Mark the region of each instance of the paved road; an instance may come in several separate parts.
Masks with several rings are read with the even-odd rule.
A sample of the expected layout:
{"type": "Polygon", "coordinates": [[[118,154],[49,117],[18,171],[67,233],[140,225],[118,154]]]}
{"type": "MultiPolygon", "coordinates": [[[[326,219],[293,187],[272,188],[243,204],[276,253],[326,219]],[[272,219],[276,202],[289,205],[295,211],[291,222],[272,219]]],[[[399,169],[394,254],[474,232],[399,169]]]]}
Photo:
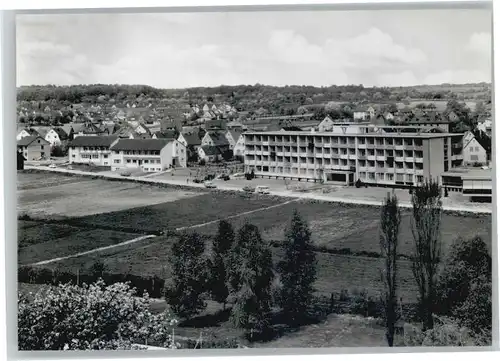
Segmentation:
{"type": "MultiPolygon", "coordinates": [[[[195,188],[204,188],[204,184],[193,183],[191,182],[187,183],[183,180],[169,179],[159,179],[130,176],[126,177],[115,174],[103,174],[88,172],[77,170],[70,170],[62,168],[51,168],[44,166],[26,166],[25,169],[36,169],[67,174],[72,174],[98,176],[111,179],[132,180],[138,180],[152,184],[165,184],[176,185],[195,188]]],[[[378,201],[336,197],[329,195],[288,191],[277,191],[271,190],[270,194],[276,196],[315,200],[330,202],[334,202],[358,205],[369,205],[380,206],[383,201],[378,201]]],[[[492,214],[492,208],[487,206],[456,206],[444,205],[442,209],[449,211],[492,214]]],[[[235,191],[239,191],[243,192],[241,187],[232,186],[223,184],[218,184],[218,188],[222,190],[235,191]]],[[[412,208],[410,202],[400,202],[400,206],[404,208],[412,208]]]]}

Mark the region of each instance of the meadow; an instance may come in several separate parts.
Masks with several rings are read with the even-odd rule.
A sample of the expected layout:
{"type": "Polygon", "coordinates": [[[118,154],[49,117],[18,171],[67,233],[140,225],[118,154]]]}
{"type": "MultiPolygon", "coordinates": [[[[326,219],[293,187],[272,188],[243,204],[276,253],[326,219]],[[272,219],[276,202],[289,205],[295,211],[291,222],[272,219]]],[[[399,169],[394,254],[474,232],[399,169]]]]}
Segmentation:
{"type": "MultiPolygon", "coordinates": [[[[59,211],[29,219],[20,220],[18,225],[19,241],[18,256],[20,265],[73,254],[123,242],[145,234],[158,234],[155,238],[94,253],[47,264],[45,268],[83,274],[97,261],[103,262],[108,272],[114,274],[128,274],[147,277],[157,276],[167,281],[171,276],[169,257],[177,233],[184,231],[196,231],[208,236],[215,235],[218,219],[228,219],[237,230],[245,222],[253,223],[260,228],[263,238],[272,242],[273,257],[275,262],[282,258],[283,251],[278,244],[284,240],[284,232],[296,208],[308,222],[316,248],[317,265],[316,295],[325,297],[345,291],[354,294],[365,291],[376,299],[383,288],[380,277],[381,259],[376,257],[379,250],[378,224],[380,213],[377,207],[346,205],[344,204],[284,199],[276,197],[220,192],[196,191],[183,193],[173,189],[119,182],[109,182],[109,189],[105,180],[93,180],[55,175],[45,176],[23,174],[24,197],[33,196],[42,188],[47,202],[53,202],[51,192],[58,203],[59,211]],[[96,200],[93,215],[89,212],[79,215],[65,213],[65,202],[69,206],[76,200],[71,197],[60,197],[60,184],[84,199],[82,189],[103,188],[110,190],[105,200],[96,200]],[[137,198],[135,205],[128,208],[117,207],[121,196],[135,198],[129,189],[141,190],[150,194],[168,197],[168,201],[137,198]],[[164,229],[174,233],[161,234],[164,229]],[[144,203],[153,200],[149,206],[144,203]]],[[[366,319],[359,319],[354,316],[330,315],[319,324],[306,326],[299,332],[288,332],[278,339],[262,345],[266,347],[302,347],[312,344],[316,347],[384,345],[383,328],[366,319]]],[[[442,238],[445,251],[458,235],[465,238],[481,235],[491,249],[491,215],[464,216],[445,213],[442,220],[442,238]]],[[[179,328],[179,336],[197,338],[201,331],[212,338],[239,337],[240,333],[229,325],[227,315],[221,313],[221,305],[209,301],[205,312],[179,328]]],[[[404,304],[415,303],[417,296],[417,290],[408,260],[403,257],[399,260],[399,280],[400,294],[404,304]]],[[[408,211],[402,212],[400,255],[410,255],[412,250],[411,217],[408,211]]],[[[166,306],[163,300],[153,304],[158,312],[166,306]]],[[[21,291],[37,289],[31,285],[21,285],[21,291]]],[[[21,199],[20,209],[30,209],[28,205],[23,204],[21,199]]],[[[92,202],[93,197],[89,197],[84,202],[92,202]]]]}

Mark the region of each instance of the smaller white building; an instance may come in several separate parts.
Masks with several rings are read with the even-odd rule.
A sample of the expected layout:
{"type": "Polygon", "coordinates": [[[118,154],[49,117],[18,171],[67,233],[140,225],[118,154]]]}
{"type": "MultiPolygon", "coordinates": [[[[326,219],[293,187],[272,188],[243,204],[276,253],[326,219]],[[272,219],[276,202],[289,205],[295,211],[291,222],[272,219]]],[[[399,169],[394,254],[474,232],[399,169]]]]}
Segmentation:
{"type": "Polygon", "coordinates": [[[463,157],[463,161],[465,165],[474,165],[476,164],[483,165],[488,163],[488,158],[486,149],[485,149],[470,131],[466,132],[463,138],[463,151],[462,149],[463,157]]]}
{"type": "Polygon", "coordinates": [[[318,131],[321,132],[325,132],[332,131],[333,127],[334,127],[335,123],[331,117],[327,116],[321,122],[318,126],[318,131]]]}
{"type": "Polygon", "coordinates": [[[48,131],[45,137],[45,140],[49,142],[51,146],[58,146],[62,144],[62,142],[68,140],[68,135],[62,128],[56,127],[48,131]]]}
{"type": "Polygon", "coordinates": [[[243,134],[241,134],[233,149],[233,156],[237,156],[242,157],[244,156],[245,148],[245,138],[243,134]]]}
{"type": "Polygon", "coordinates": [[[26,128],[24,128],[17,132],[16,139],[18,141],[26,137],[38,135],[35,130],[30,129],[26,128]]]}
{"type": "Polygon", "coordinates": [[[115,136],[83,136],[74,138],[69,144],[68,150],[70,163],[79,163],[92,164],[98,166],[111,166],[111,153],[110,146],[119,139],[115,136]]]}
{"type": "Polygon", "coordinates": [[[187,157],[184,145],[179,145],[177,140],[167,139],[120,139],[111,146],[112,157],[111,170],[117,170],[129,168],[141,169],[146,172],[159,172],[174,167],[186,167],[187,163],[187,157]]]}
{"type": "Polygon", "coordinates": [[[229,148],[230,150],[234,150],[234,148],[239,139],[242,133],[236,130],[227,130],[225,134],[227,140],[229,144],[229,148]]]}

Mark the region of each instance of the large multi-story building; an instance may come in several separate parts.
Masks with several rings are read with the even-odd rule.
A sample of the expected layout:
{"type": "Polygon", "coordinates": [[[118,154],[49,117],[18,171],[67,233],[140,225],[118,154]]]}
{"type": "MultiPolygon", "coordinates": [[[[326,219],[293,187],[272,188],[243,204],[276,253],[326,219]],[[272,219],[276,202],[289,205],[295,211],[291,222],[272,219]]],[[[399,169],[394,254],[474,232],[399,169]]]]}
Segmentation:
{"type": "Polygon", "coordinates": [[[417,185],[427,179],[439,179],[441,173],[462,164],[461,145],[462,135],[445,133],[435,128],[426,128],[402,126],[396,127],[366,125],[362,124],[338,124],[329,132],[280,131],[274,132],[245,132],[245,171],[253,170],[257,176],[284,178],[312,181],[322,181],[351,185],[358,179],[367,184],[394,186],[402,185],[407,186],[417,185]]]}

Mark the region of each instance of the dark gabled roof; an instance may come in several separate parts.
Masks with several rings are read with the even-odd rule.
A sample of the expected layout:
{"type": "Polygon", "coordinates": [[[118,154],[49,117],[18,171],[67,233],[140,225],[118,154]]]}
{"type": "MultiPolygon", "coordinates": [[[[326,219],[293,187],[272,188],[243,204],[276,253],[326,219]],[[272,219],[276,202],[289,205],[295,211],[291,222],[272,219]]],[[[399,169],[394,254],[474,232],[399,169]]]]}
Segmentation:
{"type": "Polygon", "coordinates": [[[151,151],[159,151],[165,147],[169,143],[173,140],[165,139],[120,139],[117,143],[113,145],[110,149],[115,150],[130,150],[151,151]]]}
{"type": "Polygon", "coordinates": [[[35,129],[31,128],[23,128],[18,131],[18,132],[22,132],[20,131],[24,130],[29,134],[32,136],[41,136],[35,129]]]}
{"type": "Polygon", "coordinates": [[[184,138],[189,146],[194,146],[201,145],[201,140],[197,134],[191,133],[182,133],[183,138],[184,138]]]}
{"type": "Polygon", "coordinates": [[[19,140],[17,143],[18,146],[28,146],[33,142],[38,139],[42,140],[44,143],[45,144],[49,144],[45,139],[40,136],[27,136],[29,137],[25,137],[19,140]]]}
{"type": "Polygon", "coordinates": [[[237,142],[242,133],[243,132],[240,132],[236,130],[230,130],[228,131],[229,133],[232,137],[235,142],[237,142]]]}
{"type": "Polygon", "coordinates": [[[152,137],[151,133],[149,132],[143,133],[139,133],[135,131],[132,132],[133,139],[151,139],[152,137]]]}
{"type": "Polygon", "coordinates": [[[60,140],[64,140],[68,139],[68,134],[62,129],[64,128],[58,127],[54,127],[52,130],[57,133],[60,139],[60,140]]]}
{"type": "Polygon", "coordinates": [[[109,147],[112,143],[119,138],[116,136],[78,136],[72,140],[69,145],[70,146],[78,147],[87,146],[109,147]]]}
{"type": "Polygon", "coordinates": [[[204,152],[207,156],[218,155],[222,154],[221,153],[219,149],[217,147],[213,146],[203,146],[201,147],[204,152]]]}
{"type": "Polygon", "coordinates": [[[175,130],[167,130],[163,131],[158,131],[153,133],[154,137],[155,135],[157,139],[165,139],[174,140],[175,138],[175,130]]]}
{"type": "Polygon", "coordinates": [[[208,133],[210,137],[213,141],[215,146],[222,146],[229,145],[229,142],[223,133],[219,132],[217,132],[209,131],[208,133]]]}
{"type": "Polygon", "coordinates": [[[31,128],[33,129],[38,133],[32,135],[39,135],[43,138],[45,138],[48,132],[49,130],[50,132],[50,127],[43,126],[39,126],[31,128]]]}

